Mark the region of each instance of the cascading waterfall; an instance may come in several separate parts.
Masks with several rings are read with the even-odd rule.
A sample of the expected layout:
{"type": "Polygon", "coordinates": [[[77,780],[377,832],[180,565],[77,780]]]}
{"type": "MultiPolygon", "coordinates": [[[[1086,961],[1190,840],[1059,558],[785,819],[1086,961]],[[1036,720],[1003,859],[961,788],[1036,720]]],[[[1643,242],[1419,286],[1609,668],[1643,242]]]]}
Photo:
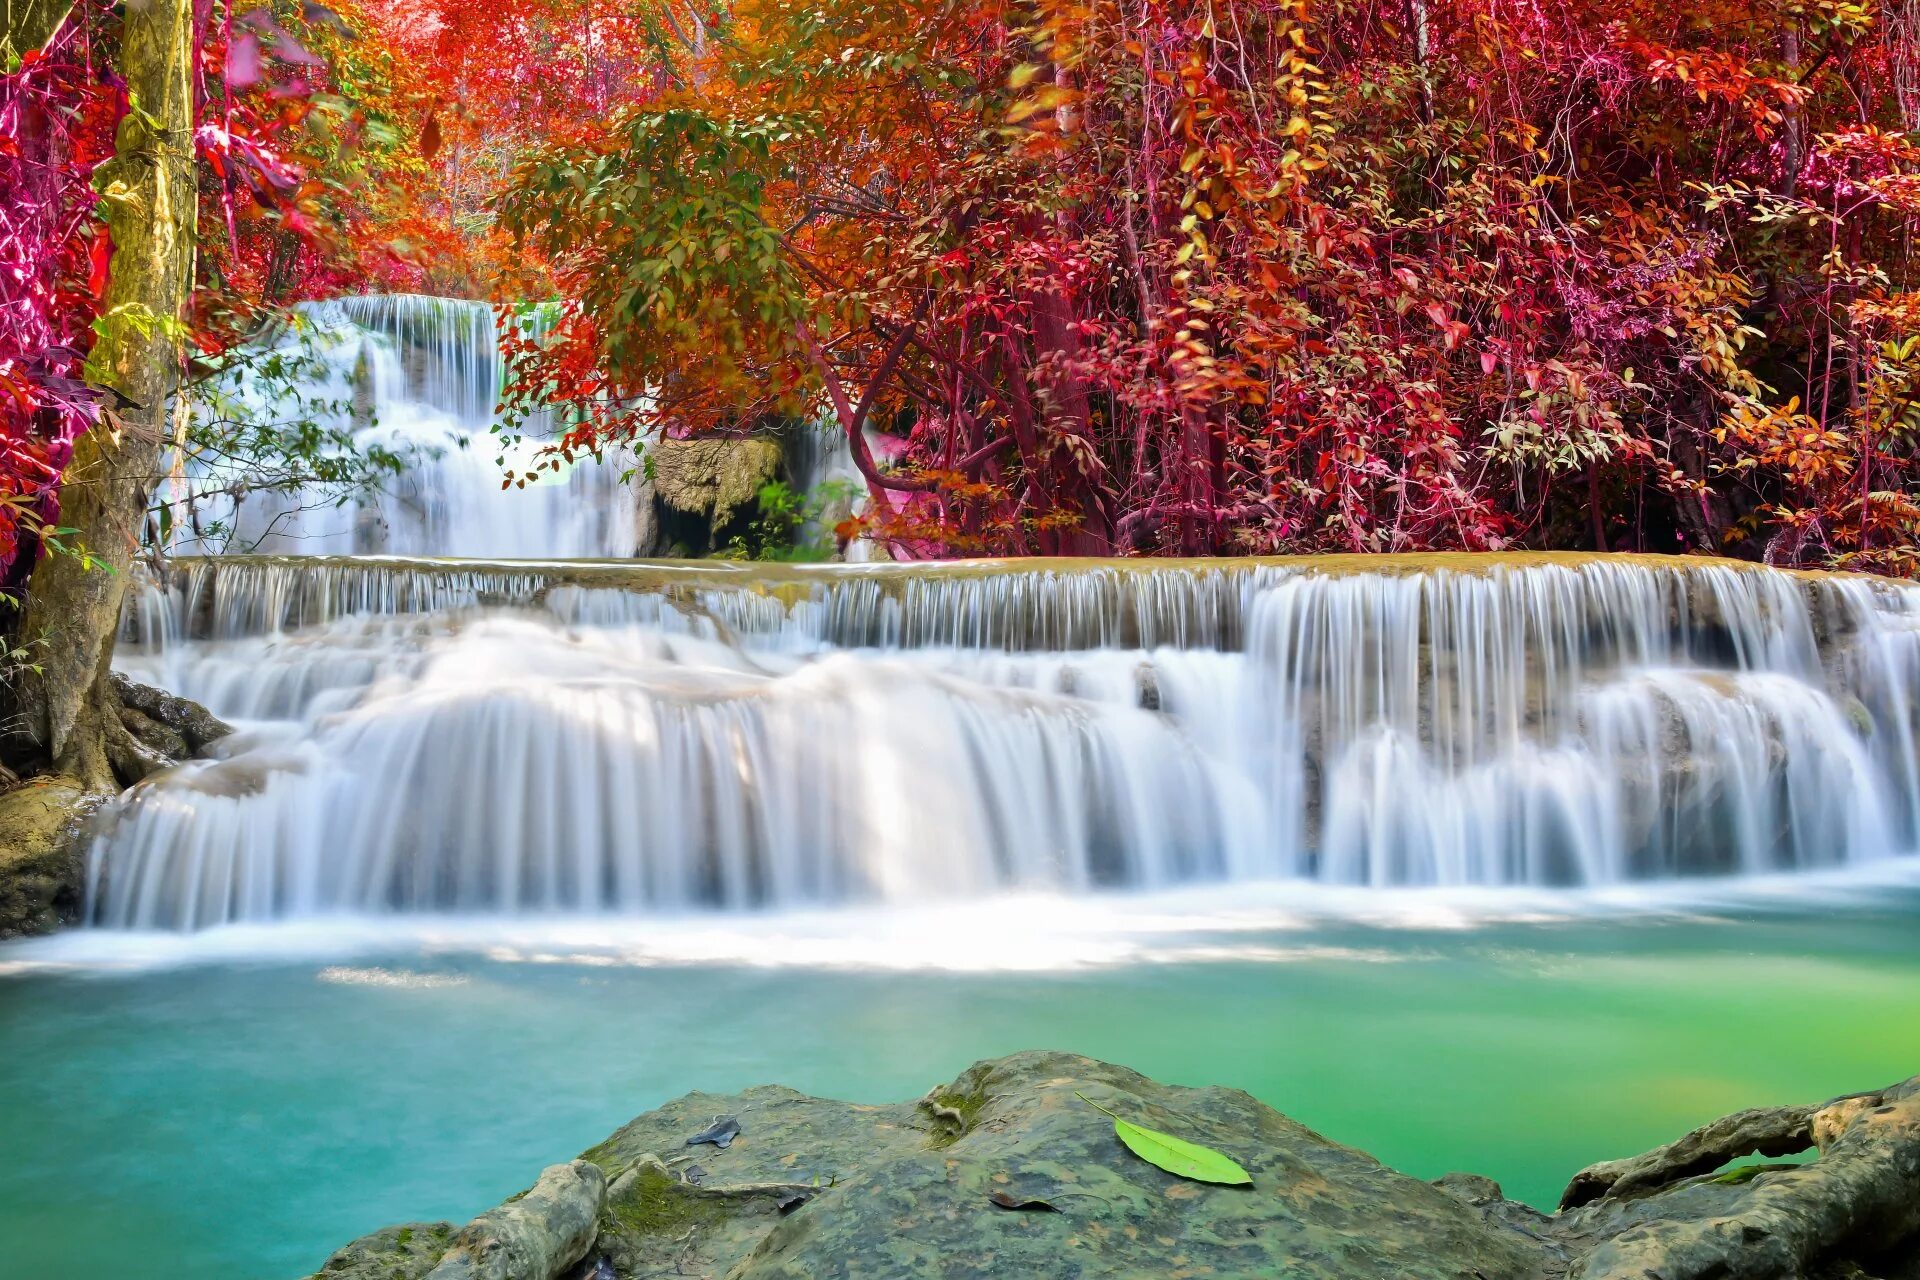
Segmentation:
{"type": "Polygon", "coordinates": [[[174,552],[250,550],[264,553],[432,555],[457,548],[462,554],[505,557],[632,555],[638,535],[634,493],[619,481],[632,460],[623,455],[535,472],[539,480],[523,488],[502,489],[502,455],[514,472],[529,473],[553,425],[534,413],[524,438],[508,441],[492,432],[503,375],[494,309],[483,303],[425,296],[354,297],[303,304],[269,343],[281,376],[236,376],[213,386],[207,411],[259,422],[305,422],[351,436],[359,447],[385,449],[405,464],[370,495],[345,495],[317,481],[291,489],[234,494],[233,478],[205,461],[184,467],[170,484],[174,552]]]}
{"type": "Polygon", "coordinates": [[[1920,590],[1871,579],[1801,575],[1708,561],[1520,556],[1143,564],[1061,562],[794,567],[688,562],[482,562],[223,557],[180,561],[131,608],[121,662],[136,675],[200,700],[241,727],[221,759],[183,766],[135,790],[94,841],[91,918],[105,927],[182,928],[349,913],[609,913],[939,900],[1021,888],[1064,892],[1290,879],[1370,886],[1591,886],[1681,876],[1740,875],[1849,866],[1909,852],[1920,832],[1915,685],[1920,676],[1920,590]]]}

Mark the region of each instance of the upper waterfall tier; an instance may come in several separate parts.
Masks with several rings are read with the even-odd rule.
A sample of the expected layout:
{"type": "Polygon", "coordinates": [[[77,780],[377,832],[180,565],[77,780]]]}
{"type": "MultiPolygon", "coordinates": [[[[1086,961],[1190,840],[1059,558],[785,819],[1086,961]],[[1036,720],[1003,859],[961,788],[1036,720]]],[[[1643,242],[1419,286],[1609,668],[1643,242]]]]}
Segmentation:
{"type": "Polygon", "coordinates": [[[106,925],[183,927],[339,912],[594,912],[940,898],[1014,888],[1078,889],[1291,878],[1364,885],[1594,885],[1679,875],[1744,874],[1848,865],[1911,851],[1920,827],[1915,741],[1920,673],[1920,590],[1881,581],[1651,557],[1435,557],[1181,563],[1029,561],[987,564],[778,567],[707,563],[215,559],[177,562],[129,611],[126,666],[247,725],[224,759],[179,769],[135,791],[94,845],[92,913],[106,925]]]}
{"type": "Polygon", "coordinates": [[[176,551],[242,550],[294,555],[358,553],[535,557],[629,555],[636,547],[635,495],[619,481],[633,461],[625,454],[539,471],[537,484],[503,489],[506,469],[527,473],[553,429],[542,414],[530,416],[523,439],[508,440],[494,431],[504,375],[495,311],[483,302],[396,294],[305,303],[237,375],[211,385],[208,410],[244,423],[312,426],[354,440],[356,451],[382,450],[401,466],[370,493],[345,493],[316,481],[290,491],[249,492],[218,467],[198,458],[168,483],[176,551]]]}

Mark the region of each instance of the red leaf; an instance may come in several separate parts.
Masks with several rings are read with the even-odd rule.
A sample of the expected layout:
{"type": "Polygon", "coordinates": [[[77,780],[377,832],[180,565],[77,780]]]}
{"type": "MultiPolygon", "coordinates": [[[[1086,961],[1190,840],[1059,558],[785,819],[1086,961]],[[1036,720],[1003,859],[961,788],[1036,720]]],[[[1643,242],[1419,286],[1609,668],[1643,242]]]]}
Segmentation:
{"type": "Polygon", "coordinates": [[[89,249],[89,291],[95,299],[102,298],[108,283],[112,244],[110,232],[105,225],[101,225],[96,231],[89,249]]]}

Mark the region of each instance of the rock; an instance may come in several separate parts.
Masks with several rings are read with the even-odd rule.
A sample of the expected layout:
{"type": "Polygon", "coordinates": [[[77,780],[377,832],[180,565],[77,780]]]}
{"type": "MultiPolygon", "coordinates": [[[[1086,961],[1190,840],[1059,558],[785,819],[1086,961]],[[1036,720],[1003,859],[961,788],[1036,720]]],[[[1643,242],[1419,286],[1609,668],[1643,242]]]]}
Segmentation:
{"type": "Polygon", "coordinates": [[[119,709],[119,718],[134,739],[149,749],[175,761],[190,758],[193,750],[183,735],[164,723],[131,706],[122,705],[119,709]]]}
{"type": "Polygon", "coordinates": [[[83,788],[76,780],[58,776],[41,776],[24,782],[0,795],[0,937],[49,932],[77,916],[82,906],[84,870],[81,854],[82,837],[87,819],[109,797],[83,788]]]}
{"type": "Polygon", "coordinates": [[[1811,1120],[1821,1110],[1816,1105],[1742,1111],[1721,1119],[1641,1156],[1595,1164],[1577,1173],[1561,1197],[1561,1210],[1576,1208],[1608,1195],[1622,1197],[1718,1169],[1732,1160],[1754,1154],[1777,1156],[1800,1152],[1811,1146],[1811,1120]]]}
{"type": "Polygon", "coordinates": [[[1136,703],[1142,710],[1159,711],[1163,709],[1163,697],[1157,670],[1150,662],[1142,662],[1135,670],[1136,703]]]}
{"type": "Polygon", "coordinates": [[[1558,1216],[1508,1201],[1493,1180],[1459,1172],[1425,1184],[1326,1139],[1238,1091],[1164,1086],[1122,1068],[1067,1054],[1031,1052],[981,1063],[912,1103],[872,1106],[826,1101],[773,1085],[726,1097],[694,1093],[636,1119],[573,1164],[547,1170],[534,1190],[423,1251],[423,1227],[389,1229],[344,1248],[314,1280],[466,1280],[625,1280],[661,1276],[735,1280],[816,1280],[831,1277],[1003,1280],[1007,1277],[1287,1277],[1291,1280],[1640,1280],[1920,1278],[1920,1080],[1819,1106],[1740,1113],[1640,1157],[1593,1166],[1576,1176],[1558,1216]],[[1141,1124],[1219,1149],[1251,1172],[1251,1187],[1210,1186],[1169,1175],[1126,1150],[1095,1103],[1141,1124]],[[1783,1154],[1797,1143],[1819,1146],[1816,1164],[1717,1174],[1724,1161],[1755,1152],[1783,1154]],[[722,1116],[741,1126],[727,1148],[685,1146],[722,1116]]]}
{"type": "Polygon", "coordinates": [[[1123,1068],[1058,1053],[1026,1053],[978,1065],[916,1103],[870,1107],[815,1099],[781,1087],[760,1087],[729,1098],[695,1093],[637,1119],[584,1156],[613,1177],[596,1245],[622,1279],[657,1275],[762,1280],[840,1276],[977,1278],[1099,1276],[1465,1277],[1528,1277],[1534,1244],[1442,1192],[1325,1139],[1238,1091],[1162,1086],[1123,1068]],[[1133,1156],[1116,1138],[1112,1122],[1075,1092],[1142,1123],[1217,1147],[1250,1170],[1252,1188],[1211,1187],[1177,1178],[1133,1156]],[[742,1130],[727,1148],[697,1147],[706,1180],[689,1186],[668,1161],[719,1115],[737,1116],[742,1130]],[[995,1204],[996,1191],[1021,1205],[1043,1200],[1058,1212],[1008,1210],[995,1204]]]}
{"type": "Polygon", "coordinates": [[[1848,1265],[1872,1275],[1884,1274],[1887,1263],[1911,1267],[1920,1248],[1920,1076],[1877,1093],[1849,1096],[1821,1106],[1745,1112],[1715,1123],[1640,1158],[1589,1168],[1576,1176],[1565,1198],[1576,1203],[1599,1187],[1607,1188],[1567,1221],[1568,1233],[1598,1238],[1570,1272],[1574,1280],[1792,1280],[1823,1266],[1842,1274],[1848,1265]],[[1781,1155],[1816,1148],[1820,1158],[1809,1164],[1746,1168],[1715,1176],[1712,1170],[1744,1154],[1781,1155]]]}
{"type": "MultiPolygon", "coordinates": [[[[133,681],[117,671],[112,674],[113,687],[123,708],[136,713],[147,721],[155,722],[173,737],[185,743],[188,752],[177,755],[177,759],[204,752],[214,742],[232,733],[233,728],[197,703],[133,681]]],[[[129,728],[144,744],[162,749],[145,738],[130,723],[129,728]]]]}
{"type": "Polygon", "coordinates": [[[779,475],[782,453],[777,441],[758,436],[661,441],[650,448],[651,474],[657,502],[672,512],[703,518],[711,546],[718,548],[723,531],[740,515],[756,510],[759,490],[779,475]]]}
{"type": "Polygon", "coordinates": [[[455,1229],[450,1222],[408,1224],[385,1229],[349,1244],[332,1255],[312,1280],[420,1280],[448,1250],[455,1229]]]}
{"type": "Polygon", "coordinates": [[[454,1236],[450,1247],[426,1280],[556,1280],[586,1256],[598,1235],[598,1221],[606,1202],[607,1182],[602,1170],[589,1162],[579,1160],[547,1168],[529,1191],[476,1219],[454,1236]]]}

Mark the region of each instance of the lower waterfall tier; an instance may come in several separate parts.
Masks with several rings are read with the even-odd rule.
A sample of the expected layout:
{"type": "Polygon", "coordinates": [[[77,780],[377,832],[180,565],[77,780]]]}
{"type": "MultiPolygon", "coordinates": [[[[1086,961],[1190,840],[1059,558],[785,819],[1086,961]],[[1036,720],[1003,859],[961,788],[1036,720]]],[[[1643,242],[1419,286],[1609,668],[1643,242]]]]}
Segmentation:
{"type": "Polygon", "coordinates": [[[793,569],[231,560],[183,564],[130,615],[124,666],[243,725],[220,759],[182,767],[133,791],[92,844],[90,918],[101,926],[179,928],[337,913],[592,913],[950,899],[1021,888],[1063,891],[1302,878],[1353,885],[1593,885],[1688,875],[1738,875],[1844,866],[1911,851],[1920,827],[1915,688],[1920,674],[1920,592],[1892,584],[1681,561],[1513,557],[1141,566],[1059,564],[793,569]]]}

